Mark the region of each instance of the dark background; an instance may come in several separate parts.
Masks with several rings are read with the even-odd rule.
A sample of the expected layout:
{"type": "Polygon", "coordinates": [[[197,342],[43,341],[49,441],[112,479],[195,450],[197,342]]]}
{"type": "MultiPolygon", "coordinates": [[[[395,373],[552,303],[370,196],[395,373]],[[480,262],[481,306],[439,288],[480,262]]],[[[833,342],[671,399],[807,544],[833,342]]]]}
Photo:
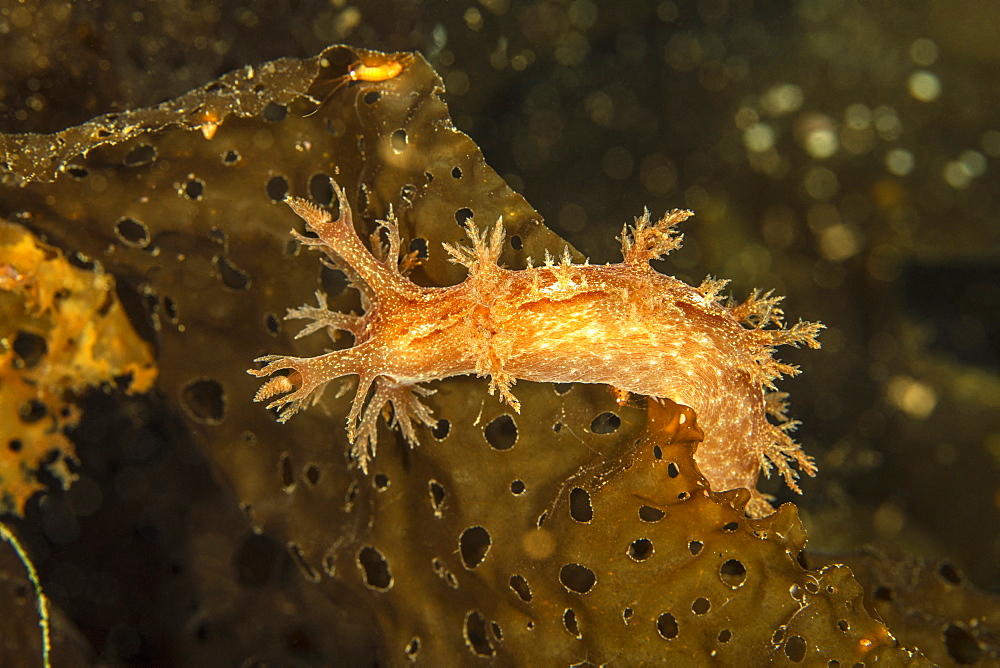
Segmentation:
{"type": "MultiPolygon", "coordinates": [[[[685,246],[661,267],[695,284],[707,274],[728,278],[737,299],[756,286],[785,294],[789,318],[824,321],[823,350],[783,352],[806,373],[780,385],[792,395],[792,414],[803,422],[796,435],[821,468],[797,499],[814,549],[849,549],[866,542],[894,542],[919,555],[950,558],[979,586],[1000,590],[1000,259],[997,172],[1000,157],[999,44],[989,29],[1000,21],[1000,5],[982,0],[856,3],[845,0],[811,0],[799,3],[704,0],[697,2],[363,2],[18,3],[1,0],[0,13],[0,131],[52,132],[110,111],[157,104],[238,67],[284,56],[307,57],[339,41],[378,50],[421,50],[445,79],[453,120],[480,145],[490,165],[538,209],[551,227],[596,262],[616,261],[619,229],[648,206],[653,213],[684,206],[698,214],[686,226],[685,246]]],[[[35,500],[30,511],[59,550],[106,551],[86,524],[124,522],[115,508],[76,517],[58,503],[35,500]]],[[[196,455],[174,449],[159,475],[187,482],[163,485],[162,494],[217,494],[220,509],[228,502],[196,455]]],[[[281,551],[260,537],[241,573],[247,578],[294,577],[281,551]]],[[[92,467],[107,459],[146,461],[151,452],[87,453],[92,467]]],[[[125,649],[139,638],[125,627],[110,634],[125,649]]],[[[83,582],[95,592],[124,584],[83,582]]],[[[90,420],[80,430],[109,429],[90,420]]],[[[139,399],[131,410],[153,410],[139,399]]]]}

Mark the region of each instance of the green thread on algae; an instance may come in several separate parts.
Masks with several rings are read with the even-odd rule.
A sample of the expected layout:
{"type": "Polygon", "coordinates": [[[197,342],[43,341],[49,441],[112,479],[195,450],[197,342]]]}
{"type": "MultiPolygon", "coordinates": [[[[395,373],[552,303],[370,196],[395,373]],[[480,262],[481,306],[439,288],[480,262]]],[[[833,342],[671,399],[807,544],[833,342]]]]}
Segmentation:
{"type": "Polygon", "coordinates": [[[34,565],[18,539],[10,530],[5,523],[0,522],[0,536],[13,547],[23,565],[34,588],[39,616],[39,625],[42,631],[42,657],[44,668],[50,668],[50,651],[51,647],[48,602],[42,590],[34,565]]]}

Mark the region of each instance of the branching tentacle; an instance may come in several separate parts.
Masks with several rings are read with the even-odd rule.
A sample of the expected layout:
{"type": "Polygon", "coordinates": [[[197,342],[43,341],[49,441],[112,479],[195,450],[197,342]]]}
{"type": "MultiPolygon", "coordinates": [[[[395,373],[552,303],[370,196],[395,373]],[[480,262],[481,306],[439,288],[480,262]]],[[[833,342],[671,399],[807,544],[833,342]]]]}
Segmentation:
{"type": "Polygon", "coordinates": [[[395,384],[384,376],[378,378],[375,384],[375,392],[365,408],[358,424],[352,446],[351,456],[365,474],[376,454],[378,420],[389,404],[393,409],[390,426],[399,428],[410,447],[417,447],[418,441],[412,423],[416,419],[429,428],[437,424],[432,415],[431,409],[421,402],[418,396],[428,396],[435,391],[418,385],[395,384]]]}
{"type": "Polygon", "coordinates": [[[460,244],[442,244],[445,251],[449,254],[451,262],[461,264],[469,269],[471,273],[493,266],[497,266],[505,235],[502,216],[500,217],[491,233],[487,230],[480,231],[474,222],[472,218],[466,220],[464,226],[472,245],[471,247],[460,244]]]}
{"type": "Polygon", "coordinates": [[[338,331],[345,331],[350,333],[357,339],[364,327],[365,317],[328,310],[327,295],[318,289],[315,294],[319,307],[302,306],[288,309],[285,319],[309,319],[313,321],[304,327],[294,338],[298,339],[306,336],[325,327],[328,335],[332,341],[336,341],[338,331]]]}
{"type": "Polygon", "coordinates": [[[257,377],[268,377],[280,371],[289,370],[291,374],[278,376],[270,379],[260,387],[254,397],[255,402],[263,401],[279,395],[283,395],[268,404],[265,408],[278,410],[278,422],[285,422],[298,411],[311,405],[318,401],[327,383],[334,378],[346,374],[327,375],[322,368],[334,365],[324,363],[333,362],[341,351],[336,351],[317,358],[284,357],[271,355],[258,358],[254,361],[267,363],[262,369],[249,369],[248,373],[257,377]]]}
{"type": "MultiPolygon", "coordinates": [[[[310,231],[317,235],[315,239],[293,232],[294,236],[303,244],[311,246],[320,246],[360,289],[363,284],[375,293],[379,290],[401,293],[411,293],[419,288],[401,275],[398,270],[386,272],[385,267],[360,240],[354,227],[351,207],[338,183],[331,180],[339,206],[340,215],[335,221],[329,212],[304,199],[288,196],[285,201],[306,223],[310,231]]],[[[390,232],[390,252],[394,246],[398,257],[399,240],[397,229],[393,234],[394,220],[384,222],[390,232]]],[[[371,299],[376,302],[379,295],[374,294],[371,299]]]]}
{"type": "Polygon", "coordinates": [[[709,303],[720,304],[723,298],[722,292],[730,282],[729,279],[718,279],[708,276],[703,281],[700,285],[696,288],[709,303]]]}
{"type": "Polygon", "coordinates": [[[683,235],[676,227],[681,222],[693,215],[690,210],[671,210],[654,223],[650,223],[650,215],[647,208],[641,217],[636,218],[635,223],[631,228],[627,225],[623,227],[621,240],[624,263],[631,266],[637,266],[662,257],[680,247],[683,235]]]}

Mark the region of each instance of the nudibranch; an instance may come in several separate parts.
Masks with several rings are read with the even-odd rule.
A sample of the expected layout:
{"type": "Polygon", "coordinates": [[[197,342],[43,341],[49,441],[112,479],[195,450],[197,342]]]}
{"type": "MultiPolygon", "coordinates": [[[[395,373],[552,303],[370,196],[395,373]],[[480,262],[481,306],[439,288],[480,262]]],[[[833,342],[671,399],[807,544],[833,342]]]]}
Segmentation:
{"type": "Polygon", "coordinates": [[[487,233],[468,220],[465,227],[472,246],[443,244],[452,261],[466,266],[469,276],[451,287],[420,287],[405,277],[413,256],[400,257],[400,237],[393,217],[379,222],[388,244],[373,236],[374,253],[367,248],[355,231],[350,206],[338,184],[333,183],[340,210],[338,218],[307,201],[289,197],[286,201],[316,237],[292,233],[302,245],[319,247],[361,293],[363,315],[329,311],[324,293],[317,292],[317,305],[289,309],[287,318],[310,320],[298,337],[324,328],[333,339],[343,330],[354,336],[354,346],[310,358],[269,355],[255,360],[266,365],[248,372],[257,377],[273,376],[256,392],[255,402],[270,399],[281,423],[318,398],[326,383],[343,376],[358,375],[357,389],[346,422],[352,457],[365,472],[376,450],[377,419],[391,403],[391,426],[398,427],[411,446],[418,444],[414,422],[433,427],[432,412],[420,399],[434,392],[422,384],[466,373],[489,378],[489,391],[519,410],[512,388],[517,379],[540,382],[605,384],[625,392],[667,399],[693,408],[705,437],[694,456],[714,490],[748,488],[752,496],[747,512],[759,515],[772,511],[766,497],[755,489],[759,473],[776,468],[795,492],[799,470],[813,476],[817,467],[788,434],[797,423],[786,417],[786,394],[776,391],[774,381],[799,369],[775,360],[774,347],[781,344],[818,346],[819,323],[803,322],[784,327],[779,297],[755,292],[743,303],[730,303],[720,295],[728,281],[707,278],[698,288],[656,271],[649,263],[679,247],[682,236],[675,226],[693,214],[683,210],[670,211],[654,223],[647,212],[622,230],[622,263],[598,265],[572,263],[568,251],[558,260],[547,255],[542,266],[510,271],[497,264],[505,236],[501,220],[487,233]]]}

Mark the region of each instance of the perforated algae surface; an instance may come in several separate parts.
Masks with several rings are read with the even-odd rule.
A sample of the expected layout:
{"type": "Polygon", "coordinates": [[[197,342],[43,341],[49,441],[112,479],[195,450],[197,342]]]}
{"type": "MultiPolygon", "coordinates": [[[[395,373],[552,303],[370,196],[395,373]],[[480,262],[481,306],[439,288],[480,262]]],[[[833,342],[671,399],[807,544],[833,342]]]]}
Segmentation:
{"type": "Polygon", "coordinates": [[[438,666],[462,649],[478,657],[552,665],[656,662],[666,659],[677,665],[701,664],[712,657],[730,666],[772,660],[780,663],[836,660],[847,665],[885,655],[893,643],[884,626],[867,615],[860,601],[862,591],[847,569],[837,566],[808,573],[796,560],[806,540],[794,507],[788,504],[768,519],[749,521],[734,507],[746,502],[746,493],[713,494],[692,463],[691,451],[700,435],[688,408],[650,406],[650,424],[640,408],[618,408],[612,398],[595,388],[536,386],[520,417],[486,404],[478,427],[465,420],[480,410],[476,399],[448,408],[450,429],[431,457],[383,458],[371,484],[377,489],[372,535],[355,549],[363,579],[373,591],[390,662],[412,657],[438,666]],[[560,408],[552,413],[544,404],[555,401],[560,408]]]}
{"type": "Polygon", "coordinates": [[[853,554],[827,555],[810,555],[808,562],[811,567],[837,562],[846,564],[865,587],[864,601],[866,608],[885,622],[903,644],[919,647],[928,659],[939,665],[996,665],[999,658],[996,640],[1000,635],[1000,609],[996,596],[981,591],[968,582],[961,570],[948,560],[930,561],[904,553],[897,547],[885,545],[877,548],[868,546],[853,554]]]}
{"type": "Polygon", "coordinates": [[[252,525],[284,541],[304,575],[344,605],[375,610],[381,658],[392,664],[412,659],[430,665],[459,660],[605,662],[671,659],[677,663],[703,663],[711,656],[741,661],[766,657],[781,662],[908,660],[909,655],[861,606],[861,589],[843,566],[808,572],[797,562],[805,537],[791,505],[765,520],[747,521],[740,512],[743,494],[711,494],[692,464],[694,416],[675,407],[652,409],[619,406],[604,387],[526,386],[518,392],[525,412],[511,417],[475,379],[449,380],[429,402],[442,422],[421,434],[421,448],[383,447],[371,477],[345,469],[342,421],[347,402],[328,391],[324,406],[282,426],[250,400],[256,383],[242,372],[248,361],[274,348],[316,354],[320,335],[293,342],[281,316],[321,287],[333,297],[334,308],[349,309],[355,298],[340,276],[291,244],[287,232],[296,219],[280,201],[287,192],[330,204],[329,176],[346,187],[358,218],[370,227],[392,204],[410,247],[428,253],[414,280],[431,284],[454,284],[462,270],[446,263],[439,244],[460,239],[459,223],[471,214],[487,224],[503,214],[511,245],[501,260],[514,268],[564,244],[540,224],[536,213],[489,168],[470,139],[453,128],[439,95],[442,83],[419,55],[395,79],[339,86],[340,78],[358,57],[377,64],[383,56],[335,46],[314,59],[278,61],[239,71],[159,107],[105,117],[55,135],[2,137],[0,160],[5,190],[0,212],[71,253],[75,262],[115,273],[125,305],[157,347],[161,392],[188,423],[233,489],[252,525]]]}

